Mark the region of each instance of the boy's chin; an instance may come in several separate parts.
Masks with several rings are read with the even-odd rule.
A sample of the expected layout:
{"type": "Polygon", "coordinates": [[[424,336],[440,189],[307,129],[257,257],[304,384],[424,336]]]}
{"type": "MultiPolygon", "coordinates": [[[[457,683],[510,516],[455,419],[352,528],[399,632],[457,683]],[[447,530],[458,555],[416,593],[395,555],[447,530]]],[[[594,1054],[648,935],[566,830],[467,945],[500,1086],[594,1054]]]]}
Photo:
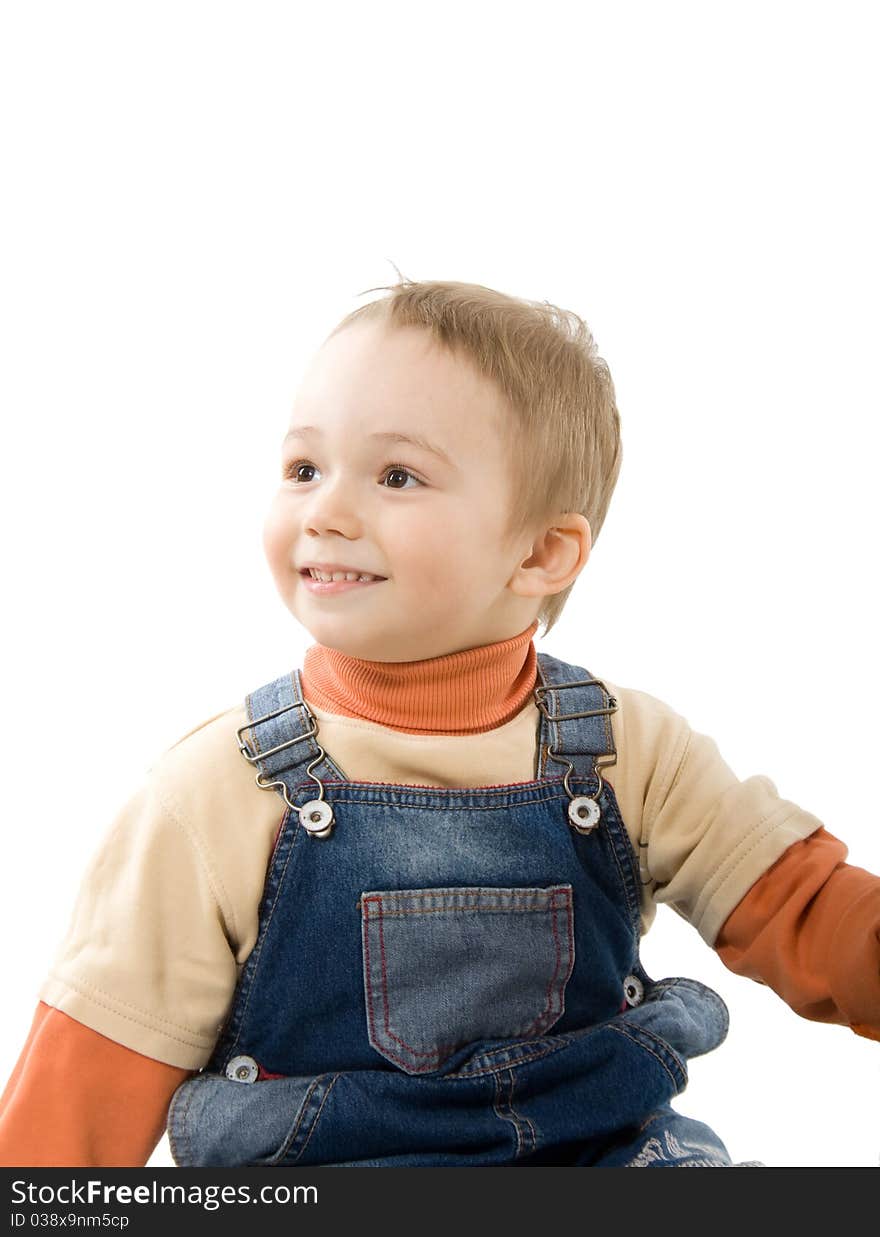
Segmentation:
{"type": "Polygon", "coordinates": [[[322,621],[314,616],[304,616],[294,611],[294,616],[315,642],[347,656],[363,660],[384,661],[400,660],[395,652],[394,641],[387,633],[377,633],[375,639],[368,638],[365,633],[352,632],[350,620],[322,621]]]}

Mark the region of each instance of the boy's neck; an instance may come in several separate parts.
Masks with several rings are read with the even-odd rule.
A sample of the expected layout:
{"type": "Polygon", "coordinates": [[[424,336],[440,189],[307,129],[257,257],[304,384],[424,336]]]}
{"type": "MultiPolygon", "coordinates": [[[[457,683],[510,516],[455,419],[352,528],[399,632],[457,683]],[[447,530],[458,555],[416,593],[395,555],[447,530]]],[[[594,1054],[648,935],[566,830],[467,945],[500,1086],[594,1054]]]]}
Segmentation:
{"type": "Polygon", "coordinates": [[[303,694],[316,708],[413,733],[462,735],[483,732],[504,724],[520,711],[535,688],[537,668],[536,651],[532,640],[538,624],[537,620],[517,636],[499,642],[428,659],[409,662],[386,662],[361,659],[317,643],[307,650],[301,674],[303,694]]]}

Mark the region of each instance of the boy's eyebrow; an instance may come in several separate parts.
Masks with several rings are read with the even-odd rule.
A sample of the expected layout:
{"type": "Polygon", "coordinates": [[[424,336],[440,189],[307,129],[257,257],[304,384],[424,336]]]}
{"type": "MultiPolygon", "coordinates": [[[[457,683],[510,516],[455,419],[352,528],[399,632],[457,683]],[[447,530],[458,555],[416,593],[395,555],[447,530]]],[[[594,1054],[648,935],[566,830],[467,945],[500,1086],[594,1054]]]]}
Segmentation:
{"type": "MultiPolygon", "coordinates": [[[[446,452],[420,435],[395,431],[378,431],[367,435],[368,438],[389,443],[405,443],[419,448],[437,456],[449,466],[454,467],[453,461],[446,452]]],[[[322,436],[321,428],[311,425],[304,425],[290,428],[282,441],[282,448],[288,440],[295,437],[322,436]]]]}

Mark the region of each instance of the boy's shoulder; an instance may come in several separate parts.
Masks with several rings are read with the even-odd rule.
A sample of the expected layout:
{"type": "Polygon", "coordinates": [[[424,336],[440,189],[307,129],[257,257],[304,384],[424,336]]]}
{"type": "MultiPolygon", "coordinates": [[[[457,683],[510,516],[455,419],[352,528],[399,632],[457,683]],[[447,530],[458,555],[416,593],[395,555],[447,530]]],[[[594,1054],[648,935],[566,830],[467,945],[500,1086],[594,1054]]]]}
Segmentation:
{"type": "Polygon", "coordinates": [[[240,756],[238,748],[237,730],[247,722],[245,705],[243,701],[199,721],[182,734],[156,756],[150,769],[163,771],[214,763],[218,758],[222,759],[231,752],[240,756]]]}
{"type": "Polygon", "coordinates": [[[634,756],[638,750],[646,754],[652,751],[659,753],[665,749],[681,747],[686,741],[691,729],[687,719],[667,702],[646,691],[623,686],[603,677],[602,682],[617,702],[617,708],[611,716],[612,728],[619,748],[626,746],[634,756]]]}
{"type": "Polygon", "coordinates": [[[610,695],[616,699],[617,706],[612,716],[612,723],[615,733],[624,729],[636,732],[643,737],[649,734],[678,733],[688,722],[676,709],[659,697],[643,690],[623,685],[611,679],[591,665],[589,670],[579,657],[571,660],[592,678],[599,681],[610,695]]]}
{"type": "Polygon", "coordinates": [[[160,759],[186,743],[186,757],[191,758],[198,758],[215,747],[227,748],[230,733],[234,734],[247,721],[245,705],[243,701],[199,722],[173,742],[159,757],[160,759]]]}
{"type": "Polygon", "coordinates": [[[610,716],[617,760],[608,768],[607,779],[615,789],[622,815],[634,837],[642,834],[645,819],[650,820],[662,804],[690,746],[697,737],[685,717],[665,701],[646,691],[622,686],[603,677],[602,682],[617,702],[617,710],[610,716]]]}
{"type": "Polygon", "coordinates": [[[218,812],[234,820],[241,810],[251,810],[256,803],[266,805],[269,795],[255,785],[255,770],[240,752],[237,731],[248,722],[245,705],[242,701],[198,722],[158,755],[149,768],[148,776],[156,789],[178,816],[194,821],[205,821],[218,812]]]}

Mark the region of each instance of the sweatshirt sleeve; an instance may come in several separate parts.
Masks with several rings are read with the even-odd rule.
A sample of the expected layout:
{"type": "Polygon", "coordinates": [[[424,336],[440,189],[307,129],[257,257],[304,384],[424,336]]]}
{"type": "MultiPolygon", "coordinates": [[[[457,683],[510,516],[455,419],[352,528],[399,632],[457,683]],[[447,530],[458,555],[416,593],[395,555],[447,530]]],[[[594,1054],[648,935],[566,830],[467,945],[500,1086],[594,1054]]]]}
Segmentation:
{"type": "Polygon", "coordinates": [[[170,1101],[177,1088],[192,1072],[153,1060],[109,1039],[45,1003],[39,1001],[25,1046],[0,1100],[0,1167],[66,1167],[71,1166],[144,1167],[164,1131],[170,1101]]]}
{"type": "Polygon", "coordinates": [[[42,1001],[132,1052],[183,1069],[200,1069],[209,1057],[237,978],[232,910],[222,881],[190,816],[178,806],[169,778],[153,773],[125,803],[85,870],[66,936],[37,995],[42,1001]]]}
{"type": "Polygon", "coordinates": [[[797,1014],[808,1019],[847,1025],[858,1035],[880,1041],[880,878],[861,868],[846,864],[847,846],[823,827],[809,837],[791,845],[749,890],[724,923],[714,946],[724,964],[733,972],[769,985],[797,1014]]]}
{"type": "Polygon", "coordinates": [[[122,805],[85,868],[66,934],[41,987],[30,1033],[0,1101],[0,1164],[43,1166],[143,1166],[163,1133],[170,1101],[178,1085],[208,1061],[227,1012],[239,973],[257,938],[259,900],[280,812],[278,798],[255,789],[252,770],[238,754],[237,729],[245,719],[241,706],[204,721],[160,756],[139,788],[122,805]]]}
{"type": "Polygon", "coordinates": [[[757,880],[793,845],[823,827],[823,821],[780,794],[771,779],[758,773],[741,780],[727,764],[713,738],[694,730],[680,714],[645,694],[629,692],[625,758],[638,788],[627,793],[641,809],[639,850],[646,890],[656,904],[667,904],[696,928],[711,947],[723,923],[757,880]]]}

